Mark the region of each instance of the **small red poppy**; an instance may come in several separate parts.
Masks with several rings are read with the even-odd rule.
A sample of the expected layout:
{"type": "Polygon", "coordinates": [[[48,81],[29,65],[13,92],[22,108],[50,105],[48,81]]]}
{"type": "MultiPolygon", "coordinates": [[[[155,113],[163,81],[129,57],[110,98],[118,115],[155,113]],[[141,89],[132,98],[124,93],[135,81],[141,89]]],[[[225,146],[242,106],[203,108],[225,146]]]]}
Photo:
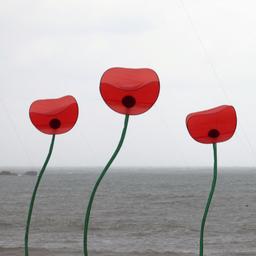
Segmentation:
{"type": "Polygon", "coordinates": [[[100,91],[103,98],[105,102],[110,108],[119,113],[123,114],[136,115],[141,114],[145,112],[151,108],[157,99],[159,94],[160,88],[160,84],[158,76],[154,70],[148,69],[140,69],[118,68],[109,68],[103,75],[100,82],[100,91]]]}
{"type": "Polygon", "coordinates": [[[65,96],[60,98],[54,99],[45,99],[34,101],[31,105],[29,110],[29,114],[31,121],[36,128],[40,131],[47,134],[62,134],[67,132],[72,129],[76,122],[78,117],[78,105],[76,99],[72,96],[65,96]]]}
{"type": "Polygon", "coordinates": [[[233,106],[224,105],[215,108],[204,111],[189,114],[186,119],[186,123],[188,131],[192,138],[201,143],[209,144],[221,142],[225,141],[231,138],[236,130],[237,122],[236,112],[233,106]]]}

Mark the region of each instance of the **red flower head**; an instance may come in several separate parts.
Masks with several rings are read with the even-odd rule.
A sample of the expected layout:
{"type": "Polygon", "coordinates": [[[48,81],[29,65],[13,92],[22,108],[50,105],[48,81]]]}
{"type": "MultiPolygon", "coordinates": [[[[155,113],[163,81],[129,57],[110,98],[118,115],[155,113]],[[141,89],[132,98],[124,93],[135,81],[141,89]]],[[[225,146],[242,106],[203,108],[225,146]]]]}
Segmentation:
{"type": "Polygon", "coordinates": [[[112,109],[117,112],[122,114],[137,115],[145,112],[153,106],[158,97],[160,89],[160,84],[159,79],[157,75],[153,70],[149,69],[140,69],[118,68],[109,68],[103,75],[101,79],[100,86],[100,91],[103,98],[106,104],[112,109]]]}
{"type": "Polygon", "coordinates": [[[60,98],[54,99],[46,99],[34,101],[30,106],[29,113],[31,121],[36,128],[42,132],[48,134],[60,134],[65,133],[72,129],[76,122],[78,117],[78,105],[76,99],[72,96],[65,96],[60,98]]]}
{"type": "Polygon", "coordinates": [[[186,119],[186,123],[188,131],[192,138],[201,143],[209,144],[221,142],[225,141],[231,138],[236,130],[237,122],[236,112],[233,106],[224,105],[215,108],[204,111],[189,114],[186,119]]]}

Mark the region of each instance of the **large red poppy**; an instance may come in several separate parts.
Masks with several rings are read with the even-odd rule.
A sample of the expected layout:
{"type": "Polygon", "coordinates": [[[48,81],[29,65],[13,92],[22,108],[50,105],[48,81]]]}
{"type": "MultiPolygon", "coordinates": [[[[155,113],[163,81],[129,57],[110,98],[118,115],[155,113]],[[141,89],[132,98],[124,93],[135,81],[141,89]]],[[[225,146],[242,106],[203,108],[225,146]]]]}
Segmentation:
{"type": "Polygon", "coordinates": [[[136,115],[141,114],[145,112],[153,106],[158,97],[160,89],[160,84],[158,76],[154,70],[148,69],[140,69],[118,68],[109,68],[103,75],[100,82],[100,91],[103,98],[105,102],[110,108],[119,113],[123,114],[136,115]]]}
{"type": "Polygon", "coordinates": [[[215,108],[204,111],[189,114],[186,119],[186,123],[188,131],[192,138],[201,143],[209,144],[221,142],[225,141],[231,138],[236,130],[237,122],[236,112],[233,106],[224,105],[215,108]]]}
{"type": "Polygon", "coordinates": [[[35,127],[40,131],[47,134],[62,134],[67,132],[72,129],[76,122],[78,117],[78,105],[76,99],[72,96],[65,96],[60,98],[54,99],[45,99],[34,101],[31,105],[29,111],[29,115],[32,122],[35,127]]]}

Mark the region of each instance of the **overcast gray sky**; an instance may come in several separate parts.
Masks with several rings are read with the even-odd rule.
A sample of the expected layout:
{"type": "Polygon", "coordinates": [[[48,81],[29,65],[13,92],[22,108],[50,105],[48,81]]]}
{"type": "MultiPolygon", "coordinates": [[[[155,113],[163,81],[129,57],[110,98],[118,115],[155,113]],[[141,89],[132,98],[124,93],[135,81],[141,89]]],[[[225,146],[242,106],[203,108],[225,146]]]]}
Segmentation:
{"type": "Polygon", "coordinates": [[[9,0],[0,2],[0,85],[1,89],[0,100],[1,147],[0,166],[40,166],[46,157],[51,137],[41,133],[34,128],[29,119],[28,110],[32,101],[42,98],[55,98],[70,94],[78,99],[80,114],[76,126],[68,133],[57,137],[50,166],[99,166],[104,165],[117,145],[125,116],[116,113],[106,106],[99,93],[99,81],[103,72],[110,67],[152,68],[158,73],[161,83],[161,92],[158,100],[151,110],[142,115],[131,117],[125,143],[114,165],[119,166],[183,166],[187,167],[212,165],[212,149],[210,145],[199,144],[191,139],[185,127],[185,118],[188,113],[206,109],[225,104],[231,104],[235,106],[238,116],[238,127],[235,136],[228,142],[219,144],[219,164],[226,166],[256,166],[256,88],[256,28],[256,1],[242,0],[124,0],[9,0]]]}

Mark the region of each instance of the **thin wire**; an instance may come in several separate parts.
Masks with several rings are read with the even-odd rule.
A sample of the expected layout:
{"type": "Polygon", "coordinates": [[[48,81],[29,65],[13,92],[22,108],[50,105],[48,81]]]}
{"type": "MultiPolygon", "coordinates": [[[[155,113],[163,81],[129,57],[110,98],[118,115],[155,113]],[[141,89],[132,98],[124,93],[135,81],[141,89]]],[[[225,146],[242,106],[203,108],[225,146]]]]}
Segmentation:
{"type": "Polygon", "coordinates": [[[215,143],[213,144],[214,160],[213,177],[211,188],[208,198],[207,202],[203,216],[201,224],[200,237],[200,250],[199,255],[202,256],[203,256],[204,242],[204,231],[206,220],[211,202],[213,197],[214,191],[216,186],[217,178],[217,144],[215,143]]]}
{"type": "MultiPolygon", "coordinates": [[[[200,35],[193,21],[192,17],[190,13],[186,7],[184,2],[183,0],[179,0],[186,15],[188,20],[190,23],[196,37],[202,49],[206,59],[218,83],[218,86],[223,93],[226,99],[231,102],[231,98],[229,97],[227,92],[223,86],[222,85],[222,80],[219,75],[216,68],[215,67],[212,60],[209,55],[206,47],[202,40],[200,35]]],[[[243,136],[244,136],[246,142],[252,157],[253,162],[256,164],[254,149],[245,131],[243,124],[240,122],[241,131],[243,136]]]]}
{"type": "Polygon", "coordinates": [[[8,119],[11,126],[16,136],[17,140],[20,144],[21,148],[22,149],[25,156],[27,160],[27,164],[28,166],[30,165],[32,160],[30,154],[28,152],[27,148],[24,143],[22,138],[21,137],[19,133],[16,125],[12,117],[10,112],[5,103],[3,99],[0,98],[0,101],[1,107],[6,116],[7,120],[8,119]]]}
{"type": "Polygon", "coordinates": [[[220,84],[221,82],[221,80],[215,67],[211,59],[205,46],[193,21],[192,17],[190,13],[186,7],[184,1],[182,0],[180,0],[181,3],[188,20],[189,20],[190,23],[196,37],[200,44],[205,56],[205,58],[207,61],[209,65],[212,70],[212,71],[218,82],[218,85],[220,89],[228,100],[230,100],[226,91],[220,84]]]}
{"type": "Polygon", "coordinates": [[[104,168],[97,181],[90,196],[90,197],[86,212],[84,224],[84,255],[87,256],[88,256],[88,230],[89,226],[90,214],[94,198],[98,187],[101,181],[109,168],[119,152],[122,146],[123,142],[124,141],[128,125],[129,117],[129,115],[126,115],[125,118],[124,125],[120,139],[120,140],[117,147],[107,164],[104,168]]]}
{"type": "Polygon", "coordinates": [[[42,168],[41,169],[38,176],[36,184],[34,188],[30,204],[27,218],[25,235],[24,239],[25,245],[25,256],[29,256],[28,244],[29,232],[30,225],[31,221],[32,214],[34,203],[36,196],[37,190],[38,188],[42,177],[49,161],[52,153],[55,139],[55,135],[56,134],[52,135],[52,138],[48,154],[42,168]]]}

